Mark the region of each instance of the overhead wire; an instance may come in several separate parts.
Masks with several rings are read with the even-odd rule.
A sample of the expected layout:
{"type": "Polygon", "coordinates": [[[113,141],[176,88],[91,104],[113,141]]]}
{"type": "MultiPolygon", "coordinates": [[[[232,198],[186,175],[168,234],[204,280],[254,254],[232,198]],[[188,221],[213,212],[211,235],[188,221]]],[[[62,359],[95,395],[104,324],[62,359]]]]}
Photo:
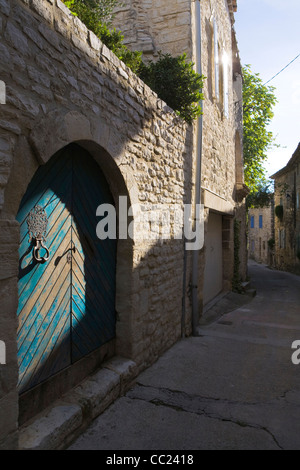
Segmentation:
{"type": "MultiPolygon", "coordinates": [[[[267,85],[269,83],[281,73],[294,62],[300,57],[300,54],[299,54],[283,68],[269,80],[262,85],[263,86],[267,85]]],[[[242,99],[239,100],[233,103],[233,106],[235,106],[242,102],[244,100],[242,99]]]]}
{"type": "Polygon", "coordinates": [[[300,54],[299,54],[291,61],[275,75],[269,80],[262,85],[264,86],[269,83],[281,73],[289,66],[299,57],[300,57],[300,54]]]}

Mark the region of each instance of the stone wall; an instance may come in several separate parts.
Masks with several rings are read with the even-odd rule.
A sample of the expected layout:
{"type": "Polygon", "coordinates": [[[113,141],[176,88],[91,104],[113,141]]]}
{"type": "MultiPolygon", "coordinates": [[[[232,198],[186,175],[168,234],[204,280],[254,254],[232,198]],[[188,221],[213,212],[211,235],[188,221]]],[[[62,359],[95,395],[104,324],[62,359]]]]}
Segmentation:
{"type": "MultiPolygon", "coordinates": [[[[0,365],[0,448],[17,448],[18,394],[16,387],[18,375],[16,335],[17,330],[18,266],[19,226],[15,219],[21,199],[38,167],[46,162],[60,149],[74,141],[90,152],[102,169],[110,186],[118,211],[120,195],[128,197],[128,206],[134,206],[134,218],[138,212],[150,214],[154,207],[170,207],[170,235],[161,233],[167,224],[148,219],[139,229],[134,239],[119,240],[117,258],[117,323],[116,354],[135,360],[139,371],[149,365],[181,336],[181,324],[183,287],[183,239],[174,239],[176,207],[180,212],[185,202],[190,202],[192,187],[192,133],[189,127],[176,119],[174,113],[94,36],[77,18],[72,16],[60,0],[1,0],[0,7],[0,78],[7,86],[6,104],[0,104],[0,176],[1,290],[0,340],[5,341],[7,349],[7,365],[0,365]]],[[[186,302],[184,329],[188,335],[191,330],[190,303],[186,302]]],[[[162,219],[166,214],[161,210],[162,219]]]]}
{"type": "MultiPolygon", "coordinates": [[[[203,108],[201,178],[202,195],[201,200],[205,207],[205,234],[210,212],[216,212],[223,215],[224,232],[223,237],[223,271],[224,289],[230,289],[233,272],[233,256],[234,244],[232,219],[229,223],[228,218],[237,217],[241,224],[240,277],[245,281],[247,273],[247,252],[245,198],[247,191],[244,184],[242,138],[242,75],[235,33],[233,28],[234,18],[233,14],[236,9],[236,2],[224,0],[200,1],[201,23],[201,50],[197,45],[198,41],[197,30],[197,1],[190,0],[170,2],[169,0],[143,0],[137,1],[131,0],[122,8],[117,10],[114,26],[123,32],[127,45],[132,49],[142,50],[144,59],[156,60],[159,51],[177,56],[185,52],[188,58],[194,62],[195,68],[199,67],[198,58],[200,53],[202,73],[205,77],[203,93],[204,97],[203,108]],[[217,72],[215,65],[215,37],[218,46],[219,64],[217,72]],[[227,89],[224,88],[225,79],[227,75],[227,89]],[[216,91],[219,86],[219,95],[216,91]]],[[[199,314],[201,314],[203,298],[203,282],[205,259],[205,247],[198,255],[199,277],[197,282],[199,303],[199,314]]],[[[197,172],[198,150],[198,122],[193,127],[193,183],[197,172]]],[[[193,196],[197,189],[194,185],[193,196]]]]}
{"type": "Polygon", "coordinates": [[[273,177],[275,180],[275,206],[282,206],[283,214],[282,218],[275,215],[275,264],[276,268],[298,273],[300,273],[300,143],[292,157],[285,168],[276,173],[273,177]]]}
{"type": "Polygon", "coordinates": [[[161,0],[157,1],[151,0],[142,1],[134,0],[127,0],[122,7],[117,9],[117,15],[114,21],[114,25],[116,29],[121,31],[124,36],[124,43],[132,49],[143,51],[144,60],[151,59],[158,56],[160,51],[174,55],[178,55],[178,51],[185,53],[191,58],[192,37],[191,32],[192,16],[190,0],[175,0],[171,2],[167,0],[161,0]]]}

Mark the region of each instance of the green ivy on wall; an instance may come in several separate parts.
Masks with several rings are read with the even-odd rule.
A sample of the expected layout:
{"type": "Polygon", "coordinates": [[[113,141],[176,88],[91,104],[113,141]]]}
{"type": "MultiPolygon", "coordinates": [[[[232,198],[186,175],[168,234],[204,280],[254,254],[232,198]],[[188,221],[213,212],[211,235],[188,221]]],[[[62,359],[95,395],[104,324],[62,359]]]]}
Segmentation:
{"type": "Polygon", "coordinates": [[[275,214],[281,221],[283,217],[283,206],[281,205],[277,205],[275,208],[275,214]]]}
{"type": "Polygon", "coordinates": [[[234,221],[234,271],[232,285],[232,289],[233,291],[238,293],[242,293],[242,288],[240,276],[239,272],[240,264],[240,232],[241,222],[236,219],[234,221]]]}

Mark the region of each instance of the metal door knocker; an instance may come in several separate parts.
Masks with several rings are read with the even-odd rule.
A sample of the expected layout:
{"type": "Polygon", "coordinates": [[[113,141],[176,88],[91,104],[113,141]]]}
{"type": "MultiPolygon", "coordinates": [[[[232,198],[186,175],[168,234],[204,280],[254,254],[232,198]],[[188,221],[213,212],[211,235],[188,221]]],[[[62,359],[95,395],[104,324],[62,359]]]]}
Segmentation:
{"type": "Polygon", "coordinates": [[[48,260],[50,255],[48,248],[45,245],[46,240],[45,236],[47,231],[48,219],[45,211],[40,205],[36,205],[30,212],[27,218],[27,223],[29,235],[29,243],[34,239],[34,244],[33,255],[34,259],[39,262],[43,262],[48,260]],[[46,252],[45,256],[40,256],[40,251],[43,248],[46,252]]]}

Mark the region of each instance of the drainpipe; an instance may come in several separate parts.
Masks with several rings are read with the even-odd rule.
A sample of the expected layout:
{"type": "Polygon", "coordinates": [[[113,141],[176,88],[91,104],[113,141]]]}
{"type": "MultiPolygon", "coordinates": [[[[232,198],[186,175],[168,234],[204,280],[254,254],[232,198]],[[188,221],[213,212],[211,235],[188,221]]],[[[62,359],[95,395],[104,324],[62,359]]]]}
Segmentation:
{"type": "MultiPolygon", "coordinates": [[[[196,149],[197,163],[195,185],[195,207],[193,219],[195,230],[195,225],[200,222],[200,214],[197,209],[201,203],[201,174],[202,152],[202,137],[203,119],[202,115],[197,118],[196,137],[196,149]]],[[[197,328],[199,323],[198,302],[198,264],[199,250],[203,248],[203,245],[197,250],[192,250],[192,278],[190,286],[192,297],[192,332],[193,336],[198,336],[197,328]]],[[[195,0],[196,32],[196,72],[202,75],[201,54],[201,19],[200,0],[195,0]]],[[[181,322],[181,335],[183,339],[185,336],[185,297],[186,275],[187,256],[186,243],[187,241],[184,237],[184,258],[183,281],[182,313],[181,322]]],[[[201,100],[199,104],[203,110],[203,101],[201,100]]]]}
{"type": "MultiPolygon", "coordinates": [[[[201,200],[201,179],[202,157],[202,145],[203,123],[203,117],[202,115],[197,118],[197,141],[196,145],[197,153],[195,188],[195,203],[194,224],[200,223],[200,213],[197,209],[197,204],[200,208],[201,200]]],[[[203,248],[202,246],[197,250],[193,250],[192,255],[192,286],[191,284],[192,292],[192,333],[194,337],[198,335],[197,329],[199,322],[198,291],[198,270],[199,250],[203,248]]],[[[201,44],[202,39],[201,30],[201,11],[200,0],[196,0],[195,4],[196,22],[196,70],[198,74],[202,75],[202,63],[201,44]]],[[[203,111],[203,102],[201,99],[200,104],[203,111]]]]}

